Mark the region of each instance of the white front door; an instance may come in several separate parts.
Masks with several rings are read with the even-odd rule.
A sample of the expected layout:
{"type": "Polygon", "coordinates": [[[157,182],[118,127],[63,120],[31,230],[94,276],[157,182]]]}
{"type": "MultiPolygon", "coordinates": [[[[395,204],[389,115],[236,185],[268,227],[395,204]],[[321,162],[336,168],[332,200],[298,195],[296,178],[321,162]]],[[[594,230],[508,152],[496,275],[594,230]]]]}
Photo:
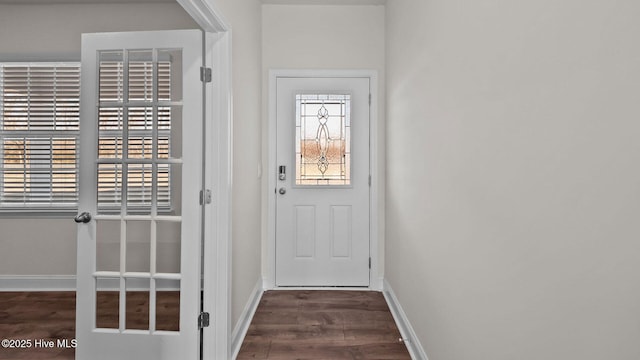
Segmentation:
{"type": "Polygon", "coordinates": [[[76,337],[77,341],[76,358],[90,360],[197,359],[199,350],[200,274],[201,211],[198,194],[202,186],[202,85],[199,74],[202,61],[202,32],[198,30],[86,34],[82,38],[82,61],[80,163],[80,212],[86,215],[78,216],[76,337]]]}
{"type": "Polygon", "coordinates": [[[369,110],[370,78],[311,78],[277,77],[276,82],[276,161],[278,167],[276,185],[276,286],[370,286],[369,221],[370,217],[369,110]]]}

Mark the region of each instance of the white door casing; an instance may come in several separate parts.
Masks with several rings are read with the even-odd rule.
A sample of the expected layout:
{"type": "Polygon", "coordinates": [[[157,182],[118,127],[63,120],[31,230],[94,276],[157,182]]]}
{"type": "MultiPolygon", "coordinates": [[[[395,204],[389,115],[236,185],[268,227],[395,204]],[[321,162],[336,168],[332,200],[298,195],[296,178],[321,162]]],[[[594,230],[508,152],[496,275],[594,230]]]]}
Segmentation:
{"type": "Polygon", "coordinates": [[[202,59],[202,32],[198,30],[165,31],[124,33],[82,34],[82,68],[80,166],[80,211],[93,214],[91,222],[78,224],[77,296],[76,315],[77,359],[197,359],[199,344],[197,322],[200,306],[200,245],[201,213],[199,199],[202,176],[202,87],[199,76],[202,59]],[[121,99],[98,100],[100,59],[109,59],[108,52],[122,55],[122,68],[127,69],[127,61],[148,55],[152,57],[153,67],[149,74],[158,74],[158,60],[171,59],[178,54],[179,61],[168,61],[172,70],[180,72],[181,80],[171,87],[169,98],[159,99],[157,82],[149,89],[144,89],[149,95],[144,99],[127,98],[128,72],[123,70],[121,99]],[[156,294],[167,284],[177,284],[180,292],[179,331],[156,330],[155,307],[156,294]],[[98,329],[96,315],[96,293],[100,281],[115,288],[119,295],[118,327],[98,329]],[[128,329],[126,293],[131,290],[147,291],[149,298],[148,329],[128,329]],[[98,156],[98,113],[103,110],[116,115],[118,125],[105,132],[111,134],[113,156],[98,156]],[[160,267],[160,239],[168,239],[164,229],[176,229],[177,226],[178,265],[160,267]],[[98,184],[108,177],[105,169],[111,169],[115,180],[113,194],[117,208],[105,206],[98,209],[98,184]],[[118,246],[115,266],[113,259],[105,262],[97,254],[98,248],[104,250],[113,244],[97,244],[97,234],[118,246]],[[162,130],[158,118],[169,112],[170,122],[180,122],[179,129],[162,130]],[[133,262],[133,255],[140,247],[148,253],[147,261],[133,262]],[[151,125],[127,124],[128,116],[149,119],[151,125]],[[136,155],[128,154],[129,140],[138,146],[136,155]],[[162,147],[163,137],[170,136],[171,145],[162,147]],[[127,189],[132,183],[147,190],[127,189]],[[160,189],[168,194],[161,201],[160,189]],[[108,223],[115,231],[105,232],[108,223]],[[146,153],[140,154],[141,148],[152,150],[146,153]]]}
{"type": "Polygon", "coordinates": [[[370,158],[369,130],[370,122],[370,77],[289,77],[275,77],[276,136],[275,223],[275,286],[341,286],[368,287],[370,283],[370,158]],[[284,180],[280,177],[284,171],[284,180]]]}

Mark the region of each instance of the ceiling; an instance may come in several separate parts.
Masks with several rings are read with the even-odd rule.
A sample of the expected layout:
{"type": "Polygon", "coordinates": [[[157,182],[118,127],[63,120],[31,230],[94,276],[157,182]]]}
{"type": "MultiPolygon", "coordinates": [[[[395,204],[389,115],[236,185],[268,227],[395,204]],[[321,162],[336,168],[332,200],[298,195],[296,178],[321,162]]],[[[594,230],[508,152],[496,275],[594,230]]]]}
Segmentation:
{"type": "Polygon", "coordinates": [[[386,0],[261,0],[265,4],[276,4],[299,5],[382,5],[386,3],[386,0]]]}
{"type": "Polygon", "coordinates": [[[177,0],[0,0],[0,4],[54,4],[87,4],[96,3],[94,4],[103,3],[171,3],[177,0]]]}
{"type": "MultiPolygon", "coordinates": [[[[177,0],[0,0],[0,4],[80,4],[103,3],[171,3],[177,0]]],[[[267,4],[305,5],[381,5],[386,3],[386,0],[262,0],[262,3],[267,4]]],[[[235,0],[239,2],[244,0],[235,0]]]]}

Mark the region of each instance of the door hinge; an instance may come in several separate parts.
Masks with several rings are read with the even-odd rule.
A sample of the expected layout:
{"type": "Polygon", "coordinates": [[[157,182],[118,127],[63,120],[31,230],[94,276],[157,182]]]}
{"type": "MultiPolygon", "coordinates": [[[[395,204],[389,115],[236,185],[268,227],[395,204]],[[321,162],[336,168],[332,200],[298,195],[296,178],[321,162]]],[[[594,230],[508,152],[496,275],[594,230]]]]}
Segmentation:
{"type": "Polygon", "coordinates": [[[369,257],[369,269],[371,269],[371,265],[372,265],[371,261],[371,257],[369,257]]]}
{"type": "Polygon", "coordinates": [[[209,327],[210,323],[210,314],[207,312],[201,312],[198,317],[198,329],[203,329],[201,328],[209,327]]]}
{"type": "Polygon", "coordinates": [[[212,69],[207,67],[201,67],[200,70],[200,80],[203,82],[208,83],[212,81],[212,69]]]}
{"type": "Polygon", "coordinates": [[[371,188],[372,183],[372,179],[371,175],[369,175],[368,180],[368,184],[371,188]]]}
{"type": "Polygon", "coordinates": [[[369,105],[371,105],[372,101],[372,94],[369,94],[368,101],[369,101],[369,105]]]}
{"type": "Polygon", "coordinates": [[[208,189],[204,191],[201,190],[199,196],[200,205],[209,204],[212,202],[212,198],[211,191],[208,189]]]}

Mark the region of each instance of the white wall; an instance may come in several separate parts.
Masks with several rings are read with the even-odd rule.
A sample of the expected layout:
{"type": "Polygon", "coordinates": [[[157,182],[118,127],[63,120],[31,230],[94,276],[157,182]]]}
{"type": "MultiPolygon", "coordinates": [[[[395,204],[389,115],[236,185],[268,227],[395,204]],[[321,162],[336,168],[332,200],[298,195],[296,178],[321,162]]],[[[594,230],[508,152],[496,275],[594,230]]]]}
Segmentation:
{"type": "MultiPolygon", "coordinates": [[[[378,71],[379,81],[379,138],[378,165],[384,175],[384,88],[385,84],[384,45],[384,6],[351,6],[333,5],[327,6],[305,5],[268,5],[264,4],[262,10],[263,124],[263,164],[268,165],[268,149],[270,145],[268,137],[268,74],[270,69],[370,69],[378,71]]],[[[263,275],[268,275],[267,240],[267,212],[268,180],[266,175],[263,180],[263,275]]],[[[373,274],[374,278],[381,277],[383,272],[383,243],[384,225],[381,221],[378,225],[380,236],[380,245],[379,274],[373,274]]],[[[371,206],[378,206],[379,212],[384,213],[384,198],[381,190],[381,200],[371,206]]],[[[383,178],[379,184],[383,184],[383,178]]]]}
{"type": "Polygon", "coordinates": [[[69,59],[80,60],[80,37],[82,33],[96,32],[181,29],[193,29],[198,27],[188,14],[176,3],[120,3],[114,4],[99,3],[95,4],[12,5],[0,4],[0,60],[11,60],[15,61],[49,59],[69,59]]]}
{"type": "MultiPolygon", "coordinates": [[[[80,57],[80,35],[86,32],[184,29],[199,28],[177,3],[154,3],[152,4],[68,4],[46,5],[0,5],[0,61],[74,60],[78,61],[80,57]]],[[[70,216],[64,219],[14,219],[0,218],[0,275],[74,275],[76,260],[76,225],[70,216]]]]}
{"type": "Polygon", "coordinates": [[[490,359],[607,359],[630,360],[640,358],[640,220],[640,40],[640,4],[636,1],[575,0],[558,1],[464,0],[389,0],[387,4],[388,124],[386,274],[431,360],[490,359]]]}

